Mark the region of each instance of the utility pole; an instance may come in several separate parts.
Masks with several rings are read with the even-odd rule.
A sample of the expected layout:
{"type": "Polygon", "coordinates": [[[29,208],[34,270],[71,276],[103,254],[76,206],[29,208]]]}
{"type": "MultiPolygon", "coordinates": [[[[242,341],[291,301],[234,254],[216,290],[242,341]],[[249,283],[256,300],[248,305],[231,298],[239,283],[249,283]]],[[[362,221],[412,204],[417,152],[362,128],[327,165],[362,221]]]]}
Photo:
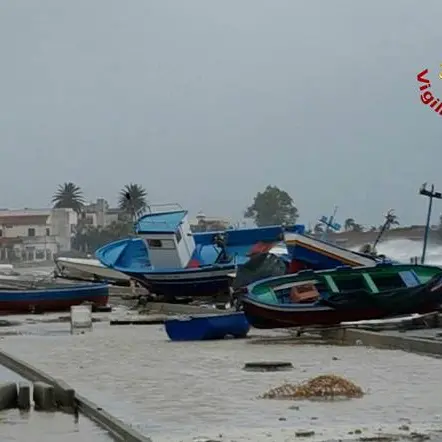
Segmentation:
{"type": "Polygon", "coordinates": [[[336,206],[335,205],[333,214],[327,219],[327,217],[326,216],[322,216],[319,220],[319,222],[325,225],[325,229],[322,236],[321,240],[325,241],[328,233],[329,229],[336,231],[340,230],[341,226],[339,223],[334,222],[338,207],[336,206]]]}
{"type": "Polygon", "coordinates": [[[376,247],[385,231],[391,226],[391,224],[395,219],[394,210],[390,209],[385,216],[385,221],[374,243],[372,247],[373,252],[374,252],[376,247]]]}
{"type": "Polygon", "coordinates": [[[419,194],[425,196],[429,198],[429,202],[427,215],[427,219],[425,228],[424,239],[422,254],[421,260],[421,264],[424,264],[425,260],[426,251],[431,218],[432,206],[433,198],[442,199],[442,192],[435,192],[434,184],[431,185],[431,190],[426,190],[427,183],[424,183],[419,190],[419,194]]]}

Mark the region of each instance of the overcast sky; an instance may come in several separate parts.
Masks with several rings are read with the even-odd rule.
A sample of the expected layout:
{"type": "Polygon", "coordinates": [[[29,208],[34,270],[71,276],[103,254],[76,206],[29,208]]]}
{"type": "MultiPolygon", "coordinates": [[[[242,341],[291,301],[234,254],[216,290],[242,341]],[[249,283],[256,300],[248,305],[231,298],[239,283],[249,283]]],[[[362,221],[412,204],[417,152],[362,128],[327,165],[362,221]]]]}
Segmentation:
{"type": "MultiPolygon", "coordinates": [[[[120,188],[131,181],[145,185],[152,202],[179,202],[194,214],[201,209],[208,215],[223,215],[237,220],[258,191],[273,183],[291,194],[304,222],[313,221],[339,204],[339,221],[351,216],[363,224],[381,224],[383,213],[392,206],[403,223],[424,223],[427,200],[418,196],[418,188],[424,181],[433,182],[442,191],[442,118],[420,102],[416,74],[428,67],[434,95],[442,97],[442,81],[438,77],[442,56],[442,1],[430,0],[421,5],[413,0],[390,1],[318,0],[127,0],[2,0],[0,4],[0,207],[47,207],[58,184],[70,180],[82,187],[87,198],[104,197],[113,203],[120,188]]],[[[435,203],[434,220],[442,211],[442,202],[435,203]]]]}

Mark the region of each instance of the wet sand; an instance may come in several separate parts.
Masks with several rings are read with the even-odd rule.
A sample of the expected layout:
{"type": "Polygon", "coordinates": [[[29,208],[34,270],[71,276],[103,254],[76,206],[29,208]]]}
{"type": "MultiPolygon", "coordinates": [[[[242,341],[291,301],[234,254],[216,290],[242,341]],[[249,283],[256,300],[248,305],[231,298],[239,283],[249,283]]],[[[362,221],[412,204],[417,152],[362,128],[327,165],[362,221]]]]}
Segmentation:
{"type": "Polygon", "coordinates": [[[440,360],[397,351],[377,350],[361,347],[301,346],[248,344],[246,340],[234,340],[188,343],[170,343],[162,326],[111,326],[106,323],[95,323],[92,333],[70,336],[68,324],[27,324],[16,329],[24,335],[2,337],[2,349],[24,359],[52,375],[63,378],[81,393],[157,442],[194,442],[198,436],[223,441],[270,441],[275,442],[297,440],[296,431],[311,430],[316,433],[307,440],[351,439],[370,436],[379,432],[401,434],[435,431],[442,428],[440,405],[440,360]],[[295,383],[326,372],[342,375],[362,387],[367,394],[363,398],[339,402],[282,401],[257,399],[262,393],[287,381],[295,383]],[[279,360],[292,362],[295,369],[289,372],[261,373],[242,371],[243,363],[260,360],[279,360]]]}

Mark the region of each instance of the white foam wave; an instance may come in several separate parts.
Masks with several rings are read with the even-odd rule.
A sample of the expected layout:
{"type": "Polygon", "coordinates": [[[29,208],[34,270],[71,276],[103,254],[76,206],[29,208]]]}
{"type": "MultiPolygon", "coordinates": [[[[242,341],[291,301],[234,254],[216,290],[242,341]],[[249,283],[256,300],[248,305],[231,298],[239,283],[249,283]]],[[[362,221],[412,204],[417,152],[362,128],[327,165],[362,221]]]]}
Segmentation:
{"type": "MultiPolygon", "coordinates": [[[[410,258],[416,256],[420,258],[422,254],[423,242],[419,241],[414,241],[406,239],[397,239],[399,240],[394,240],[382,242],[376,247],[379,254],[383,254],[395,260],[406,263],[410,263],[410,258]]],[[[442,246],[430,244],[427,247],[425,263],[440,266],[442,266],[442,246]]]]}

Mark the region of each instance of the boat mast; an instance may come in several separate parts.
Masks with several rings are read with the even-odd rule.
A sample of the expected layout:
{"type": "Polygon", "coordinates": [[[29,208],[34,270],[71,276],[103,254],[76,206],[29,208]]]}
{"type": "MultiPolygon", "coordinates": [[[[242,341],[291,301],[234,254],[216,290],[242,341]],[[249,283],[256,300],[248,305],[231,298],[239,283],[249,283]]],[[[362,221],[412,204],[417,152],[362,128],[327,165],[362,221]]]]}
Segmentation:
{"type": "Polygon", "coordinates": [[[334,222],[335,217],[337,212],[338,206],[334,206],[334,210],[332,215],[327,219],[327,217],[326,216],[322,216],[319,220],[321,224],[325,225],[325,229],[322,235],[321,240],[325,241],[326,240],[329,229],[336,231],[340,231],[341,225],[338,223],[334,222]]]}

